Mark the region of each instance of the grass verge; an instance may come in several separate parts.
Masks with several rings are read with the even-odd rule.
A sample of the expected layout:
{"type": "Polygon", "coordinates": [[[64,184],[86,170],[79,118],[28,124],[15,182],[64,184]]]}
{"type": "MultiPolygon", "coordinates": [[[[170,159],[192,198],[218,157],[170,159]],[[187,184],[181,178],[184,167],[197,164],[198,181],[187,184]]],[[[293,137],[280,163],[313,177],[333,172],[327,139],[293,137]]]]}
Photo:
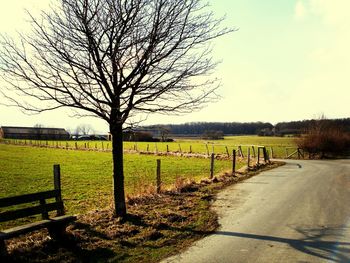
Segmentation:
{"type": "MultiPolygon", "coordinates": [[[[156,262],[166,257],[177,253],[189,246],[195,241],[213,232],[218,226],[217,216],[210,208],[217,192],[227,186],[255,175],[259,172],[257,170],[231,176],[227,174],[220,177],[216,177],[212,180],[203,180],[199,183],[178,181],[173,189],[158,195],[152,195],[129,199],[129,215],[123,220],[114,218],[110,209],[96,210],[79,217],[78,221],[69,227],[66,239],[62,242],[57,242],[50,239],[45,231],[39,231],[35,233],[8,241],[8,247],[10,251],[10,260],[14,262],[138,262],[156,262]]],[[[268,166],[260,167],[260,171],[273,168],[282,164],[275,163],[268,166]]]]}

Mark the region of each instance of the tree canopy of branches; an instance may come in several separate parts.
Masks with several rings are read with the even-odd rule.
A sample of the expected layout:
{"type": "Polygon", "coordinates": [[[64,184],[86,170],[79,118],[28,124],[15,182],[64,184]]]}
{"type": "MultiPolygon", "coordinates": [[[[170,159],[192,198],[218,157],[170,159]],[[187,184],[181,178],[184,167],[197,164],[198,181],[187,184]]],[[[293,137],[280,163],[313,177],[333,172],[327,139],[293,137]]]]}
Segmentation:
{"type": "Polygon", "coordinates": [[[3,96],[8,99],[9,104],[21,107],[25,111],[41,112],[66,107],[74,108],[76,115],[99,117],[107,122],[113,138],[113,161],[114,203],[117,216],[124,216],[126,212],[124,188],[122,129],[134,115],[141,113],[179,113],[190,112],[201,107],[206,103],[216,99],[215,91],[218,86],[218,81],[207,77],[213,72],[217,62],[212,59],[210,41],[235,30],[222,27],[223,18],[216,18],[210,10],[208,5],[199,0],[59,0],[48,12],[43,11],[40,18],[31,16],[32,33],[20,35],[20,43],[7,36],[2,36],[0,46],[0,70],[4,79],[7,83],[7,89],[2,91],[3,96]],[[14,97],[14,91],[21,96],[14,97]]]}

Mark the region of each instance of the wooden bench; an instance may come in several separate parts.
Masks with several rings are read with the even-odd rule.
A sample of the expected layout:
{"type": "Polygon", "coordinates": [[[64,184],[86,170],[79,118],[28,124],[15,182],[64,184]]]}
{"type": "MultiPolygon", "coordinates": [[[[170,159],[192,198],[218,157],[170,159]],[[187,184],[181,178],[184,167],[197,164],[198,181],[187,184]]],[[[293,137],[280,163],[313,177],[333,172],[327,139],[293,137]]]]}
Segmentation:
{"type": "Polygon", "coordinates": [[[0,230],[0,256],[6,256],[7,252],[5,244],[5,240],[33,231],[38,230],[43,228],[47,228],[50,235],[53,239],[60,239],[64,234],[67,225],[77,219],[75,216],[64,215],[64,207],[61,194],[60,173],[60,165],[54,165],[54,190],[3,198],[0,199],[0,223],[6,222],[35,215],[41,215],[42,220],[27,224],[3,230],[0,230]],[[58,211],[55,217],[49,217],[49,211],[58,211]],[[23,205],[18,208],[12,206],[16,206],[19,205],[23,205]],[[26,203],[25,207],[22,206],[26,203]]]}

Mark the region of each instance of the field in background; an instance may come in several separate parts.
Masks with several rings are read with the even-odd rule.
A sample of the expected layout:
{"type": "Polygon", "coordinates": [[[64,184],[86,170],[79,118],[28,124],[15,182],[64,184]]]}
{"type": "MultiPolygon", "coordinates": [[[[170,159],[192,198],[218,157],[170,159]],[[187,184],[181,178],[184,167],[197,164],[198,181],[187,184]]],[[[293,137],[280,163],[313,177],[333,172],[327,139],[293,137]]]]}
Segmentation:
{"type": "MultiPolygon", "coordinates": [[[[71,213],[80,213],[94,209],[103,208],[111,203],[112,191],[112,160],[110,152],[92,151],[81,151],[21,146],[0,144],[0,197],[4,197],[44,190],[51,190],[53,186],[52,164],[61,164],[63,196],[67,210],[71,213]]],[[[161,159],[162,182],[166,185],[172,185],[180,177],[198,180],[202,178],[209,178],[210,160],[202,158],[191,158],[168,156],[142,155],[136,154],[125,154],[125,181],[126,193],[130,195],[139,193],[150,188],[150,185],[154,185],[156,180],[156,159],[161,159]]],[[[231,160],[215,160],[215,174],[231,169],[231,160]]],[[[243,163],[238,163],[237,168],[241,167],[243,163]]]]}
{"type": "MultiPolygon", "coordinates": [[[[206,154],[214,152],[216,154],[227,154],[227,152],[231,153],[233,149],[237,150],[238,146],[242,146],[243,151],[245,154],[247,150],[247,146],[256,145],[266,146],[269,154],[275,158],[283,158],[293,150],[287,148],[296,148],[295,138],[289,137],[271,137],[249,136],[226,136],[224,140],[209,140],[191,139],[175,138],[175,142],[124,142],[124,149],[130,151],[155,153],[166,152],[174,152],[206,154]]],[[[80,149],[87,149],[107,151],[111,151],[111,142],[107,141],[47,141],[13,140],[6,140],[11,143],[31,144],[50,147],[80,149]]]]}

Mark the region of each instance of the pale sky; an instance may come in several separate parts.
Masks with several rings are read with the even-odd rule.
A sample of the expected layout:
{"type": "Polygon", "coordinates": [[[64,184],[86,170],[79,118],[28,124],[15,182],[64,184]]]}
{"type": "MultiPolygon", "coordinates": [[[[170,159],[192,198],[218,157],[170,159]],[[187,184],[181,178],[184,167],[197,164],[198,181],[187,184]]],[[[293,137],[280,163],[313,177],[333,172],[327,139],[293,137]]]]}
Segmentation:
{"type": "MultiPolygon", "coordinates": [[[[212,9],[217,16],[226,15],[225,25],[240,29],[238,31],[225,36],[215,41],[213,57],[223,62],[216,69],[215,76],[221,79],[222,85],[218,92],[223,98],[219,101],[209,105],[200,111],[182,116],[149,115],[144,124],[154,124],[181,123],[195,121],[247,122],[254,121],[265,121],[274,123],[285,121],[309,119],[324,114],[329,118],[337,118],[350,117],[350,17],[348,13],[350,9],[350,0],[343,0],[211,0],[212,9]]],[[[90,123],[97,131],[104,132],[108,130],[107,124],[95,118],[74,119],[69,117],[69,110],[61,110],[33,116],[24,115],[19,109],[0,106],[0,125],[32,126],[39,123],[49,127],[73,128],[82,123],[90,123]]],[[[47,8],[47,0],[0,0],[0,32],[13,35],[17,31],[28,30],[24,7],[35,14],[40,8],[47,8]]]]}

